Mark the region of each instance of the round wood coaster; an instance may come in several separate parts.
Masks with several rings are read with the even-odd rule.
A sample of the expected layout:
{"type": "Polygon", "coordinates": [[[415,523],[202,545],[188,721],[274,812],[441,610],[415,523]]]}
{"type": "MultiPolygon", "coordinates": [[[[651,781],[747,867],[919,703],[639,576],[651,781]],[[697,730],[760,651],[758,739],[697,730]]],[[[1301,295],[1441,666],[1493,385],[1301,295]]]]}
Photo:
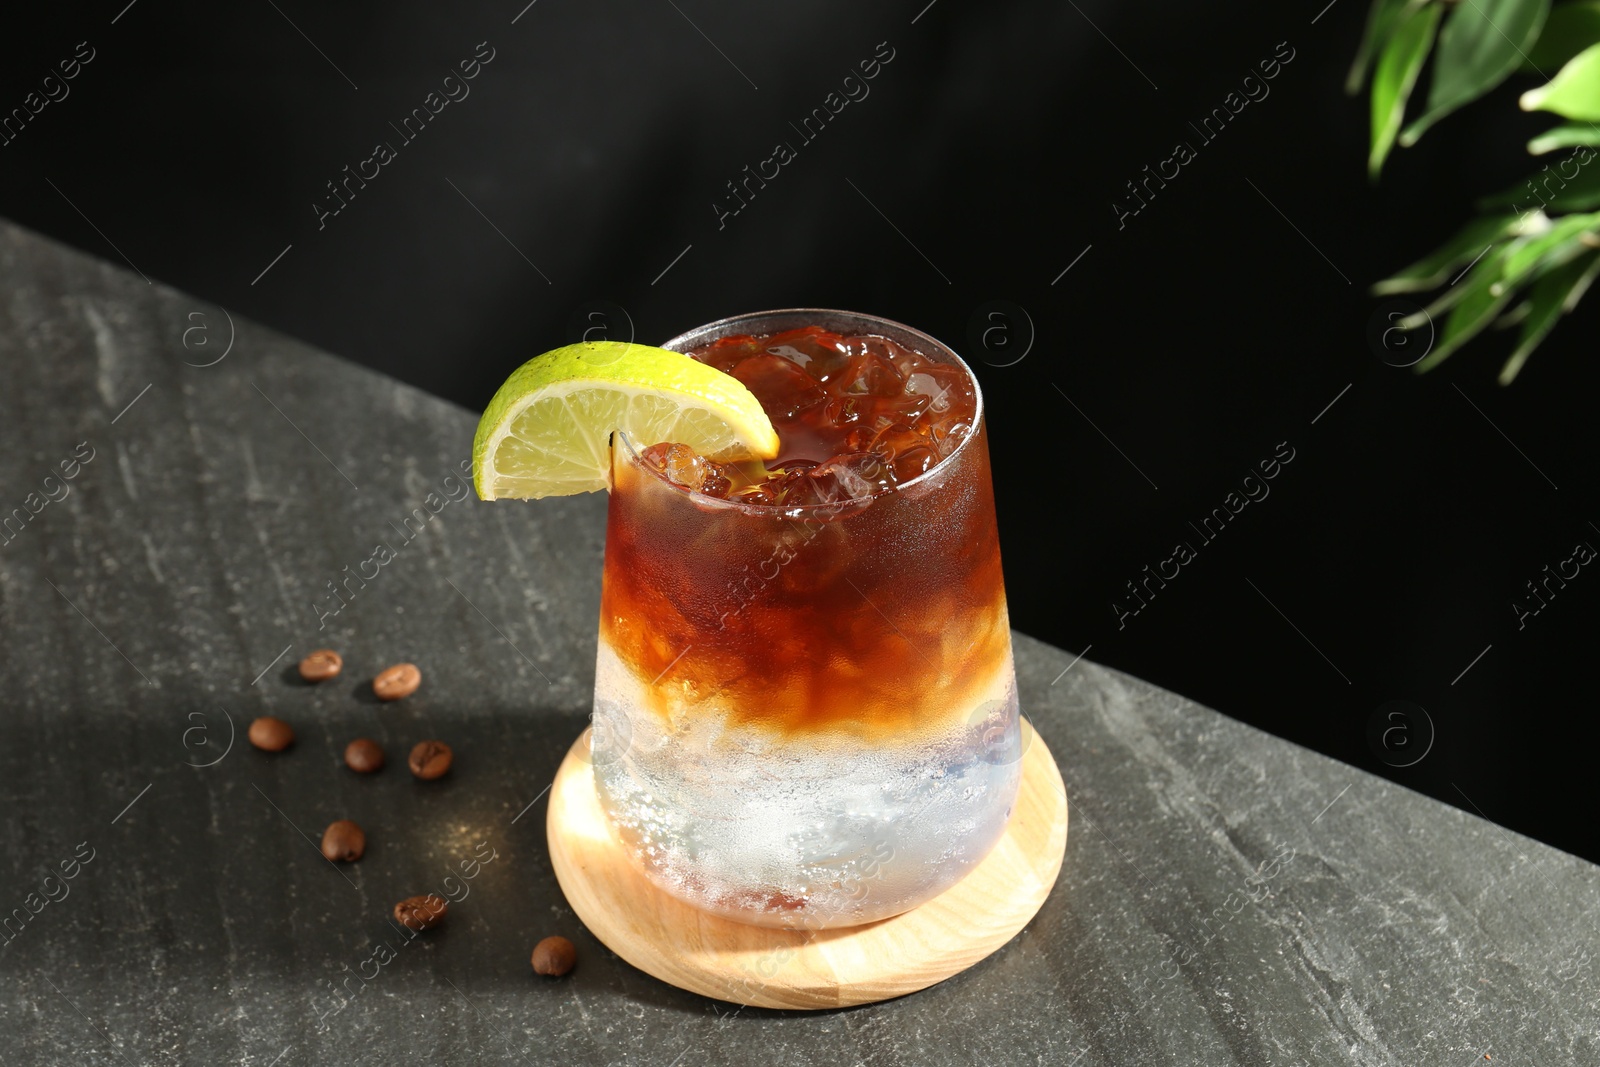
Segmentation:
{"type": "Polygon", "coordinates": [[[941,895],[902,915],[861,926],[817,931],[773,929],[733,922],[698,910],[654,886],[630,861],[597,800],[585,731],[568,753],[552,785],[547,821],[550,857],[561,888],[579,918],[596,937],[629,963],[669,984],[716,999],[768,1008],[829,1009],[889,999],[920,990],[967,969],[1002,946],[1025,927],[1046,900],[1061,868],[1067,833],[1068,807],[1060,773],[1047,747],[1024,718],[1023,772],[1018,796],[1004,834],[990,854],[962,880],[941,895]]]}

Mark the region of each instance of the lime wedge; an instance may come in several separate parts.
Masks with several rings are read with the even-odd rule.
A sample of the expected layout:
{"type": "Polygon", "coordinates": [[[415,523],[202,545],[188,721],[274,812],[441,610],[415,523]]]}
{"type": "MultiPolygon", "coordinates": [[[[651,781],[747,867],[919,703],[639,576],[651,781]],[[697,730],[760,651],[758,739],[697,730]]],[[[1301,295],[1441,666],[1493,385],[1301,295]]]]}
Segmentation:
{"type": "Polygon", "coordinates": [[[639,448],[662,442],[681,443],[710,458],[722,461],[775,457],[779,447],[778,436],[754,395],[737,379],[679,352],[629,343],[602,341],[571,345],[540,355],[514,371],[493,397],[478,424],[473,453],[475,487],[481,499],[528,499],[608,489],[611,432],[622,429],[639,448]]]}

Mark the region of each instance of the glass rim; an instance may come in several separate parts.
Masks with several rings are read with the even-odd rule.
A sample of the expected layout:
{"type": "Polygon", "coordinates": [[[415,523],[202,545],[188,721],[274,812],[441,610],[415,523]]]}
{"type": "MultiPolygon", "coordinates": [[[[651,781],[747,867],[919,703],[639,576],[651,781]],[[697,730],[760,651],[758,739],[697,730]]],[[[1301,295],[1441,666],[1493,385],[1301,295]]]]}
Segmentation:
{"type": "Polygon", "coordinates": [[[706,494],[671,481],[644,461],[625,431],[615,431],[628,456],[640,467],[666,485],[703,504],[731,508],[748,514],[802,517],[832,511],[837,515],[913,488],[939,475],[967,450],[979,433],[984,415],[984,400],[979,381],[969,365],[949,346],[925,332],[887,318],[864,313],[822,308],[790,308],[743,313],[716,320],[676,335],[659,346],[677,352],[736,333],[764,332],[750,327],[755,322],[774,319],[794,319],[794,325],[778,326],[773,332],[813,325],[886,338],[929,358],[958,367],[972,386],[976,404],[970,430],[952,451],[930,469],[906,481],[893,484],[865,496],[830,502],[789,506],[753,503],[706,494]]]}

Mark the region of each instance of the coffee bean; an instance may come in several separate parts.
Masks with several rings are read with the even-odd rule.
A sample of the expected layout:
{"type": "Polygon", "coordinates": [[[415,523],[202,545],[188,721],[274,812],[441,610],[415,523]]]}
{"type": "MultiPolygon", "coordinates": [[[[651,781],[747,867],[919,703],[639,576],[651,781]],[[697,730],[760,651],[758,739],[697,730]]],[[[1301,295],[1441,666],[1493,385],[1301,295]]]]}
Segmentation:
{"type": "Polygon", "coordinates": [[[305,681],[314,683],[328,680],[335,677],[341,672],[343,664],[342,657],[334,650],[323,649],[314,651],[301,660],[299,664],[299,674],[305,681]]]}
{"type": "Polygon", "coordinates": [[[436,740],[425,740],[414,746],[410,753],[408,762],[411,771],[418,779],[431,780],[439,778],[450,770],[453,760],[453,753],[449,744],[436,740]]]}
{"type": "Polygon", "coordinates": [[[385,754],[377,742],[367,738],[359,738],[349,743],[344,752],[344,762],[352,770],[363,774],[376,772],[385,765],[385,754]]]}
{"type": "Polygon", "coordinates": [[[576,947],[566,938],[559,936],[550,936],[540,941],[535,947],[532,954],[532,967],[537,974],[557,977],[564,976],[572,970],[576,961],[576,947]]]}
{"type": "Polygon", "coordinates": [[[386,701],[398,700],[414,693],[420,685],[421,675],[419,668],[410,663],[400,663],[387,668],[375,677],[372,684],[373,690],[379,699],[386,701]]]}
{"type": "Polygon", "coordinates": [[[294,730],[285,722],[272,716],[264,716],[253,720],[248,731],[248,738],[254,746],[264,751],[275,752],[282,751],[294,742],[294,730]]]}
{"type": "Polygon", "coordinates": [[[395,920],[408,929],[421,931],[433,928],[443,921],[448,907],[446,900],[440,896],[429,894],[406,898],[395,905],[393,913],[395,920]]]}
{"type": "Polygon", "coordinates": [[[358,824],[349,820],[339,820],[330,824],[324,832],[321,843],[322,854],[331,861],[342,862],[352,862],[360,859],[364,853],[365,843],[365,833],[358,824]]]}

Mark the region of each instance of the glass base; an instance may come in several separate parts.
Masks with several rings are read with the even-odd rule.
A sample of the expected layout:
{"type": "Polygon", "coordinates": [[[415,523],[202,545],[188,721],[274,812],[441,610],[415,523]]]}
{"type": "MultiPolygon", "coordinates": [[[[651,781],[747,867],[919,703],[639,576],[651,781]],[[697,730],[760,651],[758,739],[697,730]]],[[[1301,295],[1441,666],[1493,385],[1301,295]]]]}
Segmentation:
{"type": "Polygon", "coordinates": [[[908,911],[952,886],[987,855],[1004,830],[1020,782],[1021,739],[1016,691],[1009,656],[989,689],[993,697],[970,709],[952,709],[939,715],[950,727],[922,730],[918,737],[885,745],[838,735],[786,738],[748,727],[730,727],[702,705],[676,725],[640,705],[637,682],[609,650],[602,646],[598,662],[592,754],[597,795],[613,826],[643,872],[659,887],[698,908],[732,920],[764,926],[815,929],[860,925],[908,911]]]}

